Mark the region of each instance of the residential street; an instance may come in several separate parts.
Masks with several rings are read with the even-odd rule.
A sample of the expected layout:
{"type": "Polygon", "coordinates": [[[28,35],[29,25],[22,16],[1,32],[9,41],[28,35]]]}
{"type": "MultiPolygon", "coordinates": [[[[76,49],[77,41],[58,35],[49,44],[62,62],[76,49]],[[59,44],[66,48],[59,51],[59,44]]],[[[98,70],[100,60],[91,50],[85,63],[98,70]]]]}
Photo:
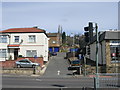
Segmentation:
{"type": "Polygon", "coordinates": [[[42,78],[50,77],[51,78],[56,78],[63,77],[67,77],[71,76],[72,72],[73,71],[68,71],[67,68],[69,65],[68,60],[63,58],[65,57],[65,53],[58,53],[57,56],[53,56],[49,62],[48,66],[47,67],[46,71],[42,78]]]}

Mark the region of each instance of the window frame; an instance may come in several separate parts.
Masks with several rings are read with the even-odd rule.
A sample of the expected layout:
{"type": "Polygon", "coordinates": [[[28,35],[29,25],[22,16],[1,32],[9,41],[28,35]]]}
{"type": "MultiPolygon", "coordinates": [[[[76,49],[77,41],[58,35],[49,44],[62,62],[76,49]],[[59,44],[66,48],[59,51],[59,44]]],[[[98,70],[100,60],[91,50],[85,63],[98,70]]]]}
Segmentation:
{"type": "Polygon", "coordinates": [[[31,43],[35,43],[36,41],[36,35],[29,35],[28,38],[29,36],[29,41],[27,42],[31,43]]]}
{"type": "Polygon", "coordinates": [[[8,40],[6,35],[0,35],[0,43],[7,43],[7,39],[8,40]]]}
{"type": "Polygon", "coordinates": [[[37,55],[37,50],[26,50],[26,57],[35,57],[33,56],[37,55]]]}
{"type": "Polygon", "coordinates": [[[7,49],[0,49],[0,58],[6,58],[7,56],[7,49]]]}
{"type": "Polygon", "coordinates": [[[14,36],[14,42],[17,43],[19,42],[20,38],[20,36],[14,36]],[[15,38],[18,37],[17,39],[15,38]]]}

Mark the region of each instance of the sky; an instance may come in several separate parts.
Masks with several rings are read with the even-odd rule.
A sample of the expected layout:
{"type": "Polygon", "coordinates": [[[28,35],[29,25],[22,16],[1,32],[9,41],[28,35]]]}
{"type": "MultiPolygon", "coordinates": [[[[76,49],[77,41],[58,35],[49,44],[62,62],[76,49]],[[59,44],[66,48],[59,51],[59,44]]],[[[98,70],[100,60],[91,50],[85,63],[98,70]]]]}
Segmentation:
{"type": "Polygon", "coordinates": [[[58,26],[61,25],[64,31],[69,34],[72,33],[83,33],[84,31],[84,27],[87,26],[88,26],[88,22],[96,22],[98,25],[99,32],[100,31],[112,29],[118,29],[118,2],[2,2],[2,26],[1,30],[3,30],[11,28],[17,28],[32,27],[37,26],[42,29],[46,30],[48,32],[57,32],[58,26]]]}

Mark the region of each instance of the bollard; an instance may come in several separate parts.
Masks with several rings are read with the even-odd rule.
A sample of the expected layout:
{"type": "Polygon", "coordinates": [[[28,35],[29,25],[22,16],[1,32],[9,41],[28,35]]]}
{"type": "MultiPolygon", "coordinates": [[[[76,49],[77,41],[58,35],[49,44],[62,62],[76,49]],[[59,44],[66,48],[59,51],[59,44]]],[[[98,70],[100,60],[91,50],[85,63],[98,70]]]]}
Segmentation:
{"type": "Polygon", "coordinates": [[[37,74],[35,73],[36,69],[37,68],[33,67],[33,74],[37,74]]]}
{"type": "Polygon", "coordinates": [[[60,71],[58,69],[57,73],[58,71],[58,75],[60,75],[60,71]]]}
{"type": "Polygon", "coordinates": [[[94,90],[96,90],[96,77],[94,77],[94,90]]]}

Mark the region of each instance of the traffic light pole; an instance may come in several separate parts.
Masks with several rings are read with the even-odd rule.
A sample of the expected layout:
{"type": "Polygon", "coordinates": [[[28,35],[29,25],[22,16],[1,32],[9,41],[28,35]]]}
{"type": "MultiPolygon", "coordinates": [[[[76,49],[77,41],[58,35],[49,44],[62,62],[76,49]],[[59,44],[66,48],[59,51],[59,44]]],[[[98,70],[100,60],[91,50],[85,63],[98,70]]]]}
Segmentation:
{"type": "Polygon", "coordinates": [[[99,45],[98,41],[99,43],[98,32],[98,28],[97,23],[95,23],[96,35],[96,72],[95,85],[95,89],[99,88],[99,79],[98,66],[98,49],[99,45]]]}
{"type": "MultiPolygon", "coordinates": [[[[98,88],[99,88],[99,79],[98,66],[98,50],[99,44],[98,31],[98,27],[96,22],[95,24],[96,38],[96,59],[95,57],[96,61],[96,77],[94,79],[94,84],[95,90],[98,88]]],[[[85,34],[85,40],[87,43],[92,41],[93,33],[94,28],[93,30],[93,24],[91,24],[95,22],[89,22],[89,26],[88,27],[84,27],[85,32],[86,31],[84,34],[85,34]],[[89,34],[90,34],[90,35],[89,36],[89,34]]],[[[86,70],[85,73],[86,75],[86,70]]],[[[85,58],[84,59],[85,61],[85,58]]]]}
{"type": "Polygon", "coordinates": [[[84,76],[86,76],[86,55],[84,55],[84,76]]]}

